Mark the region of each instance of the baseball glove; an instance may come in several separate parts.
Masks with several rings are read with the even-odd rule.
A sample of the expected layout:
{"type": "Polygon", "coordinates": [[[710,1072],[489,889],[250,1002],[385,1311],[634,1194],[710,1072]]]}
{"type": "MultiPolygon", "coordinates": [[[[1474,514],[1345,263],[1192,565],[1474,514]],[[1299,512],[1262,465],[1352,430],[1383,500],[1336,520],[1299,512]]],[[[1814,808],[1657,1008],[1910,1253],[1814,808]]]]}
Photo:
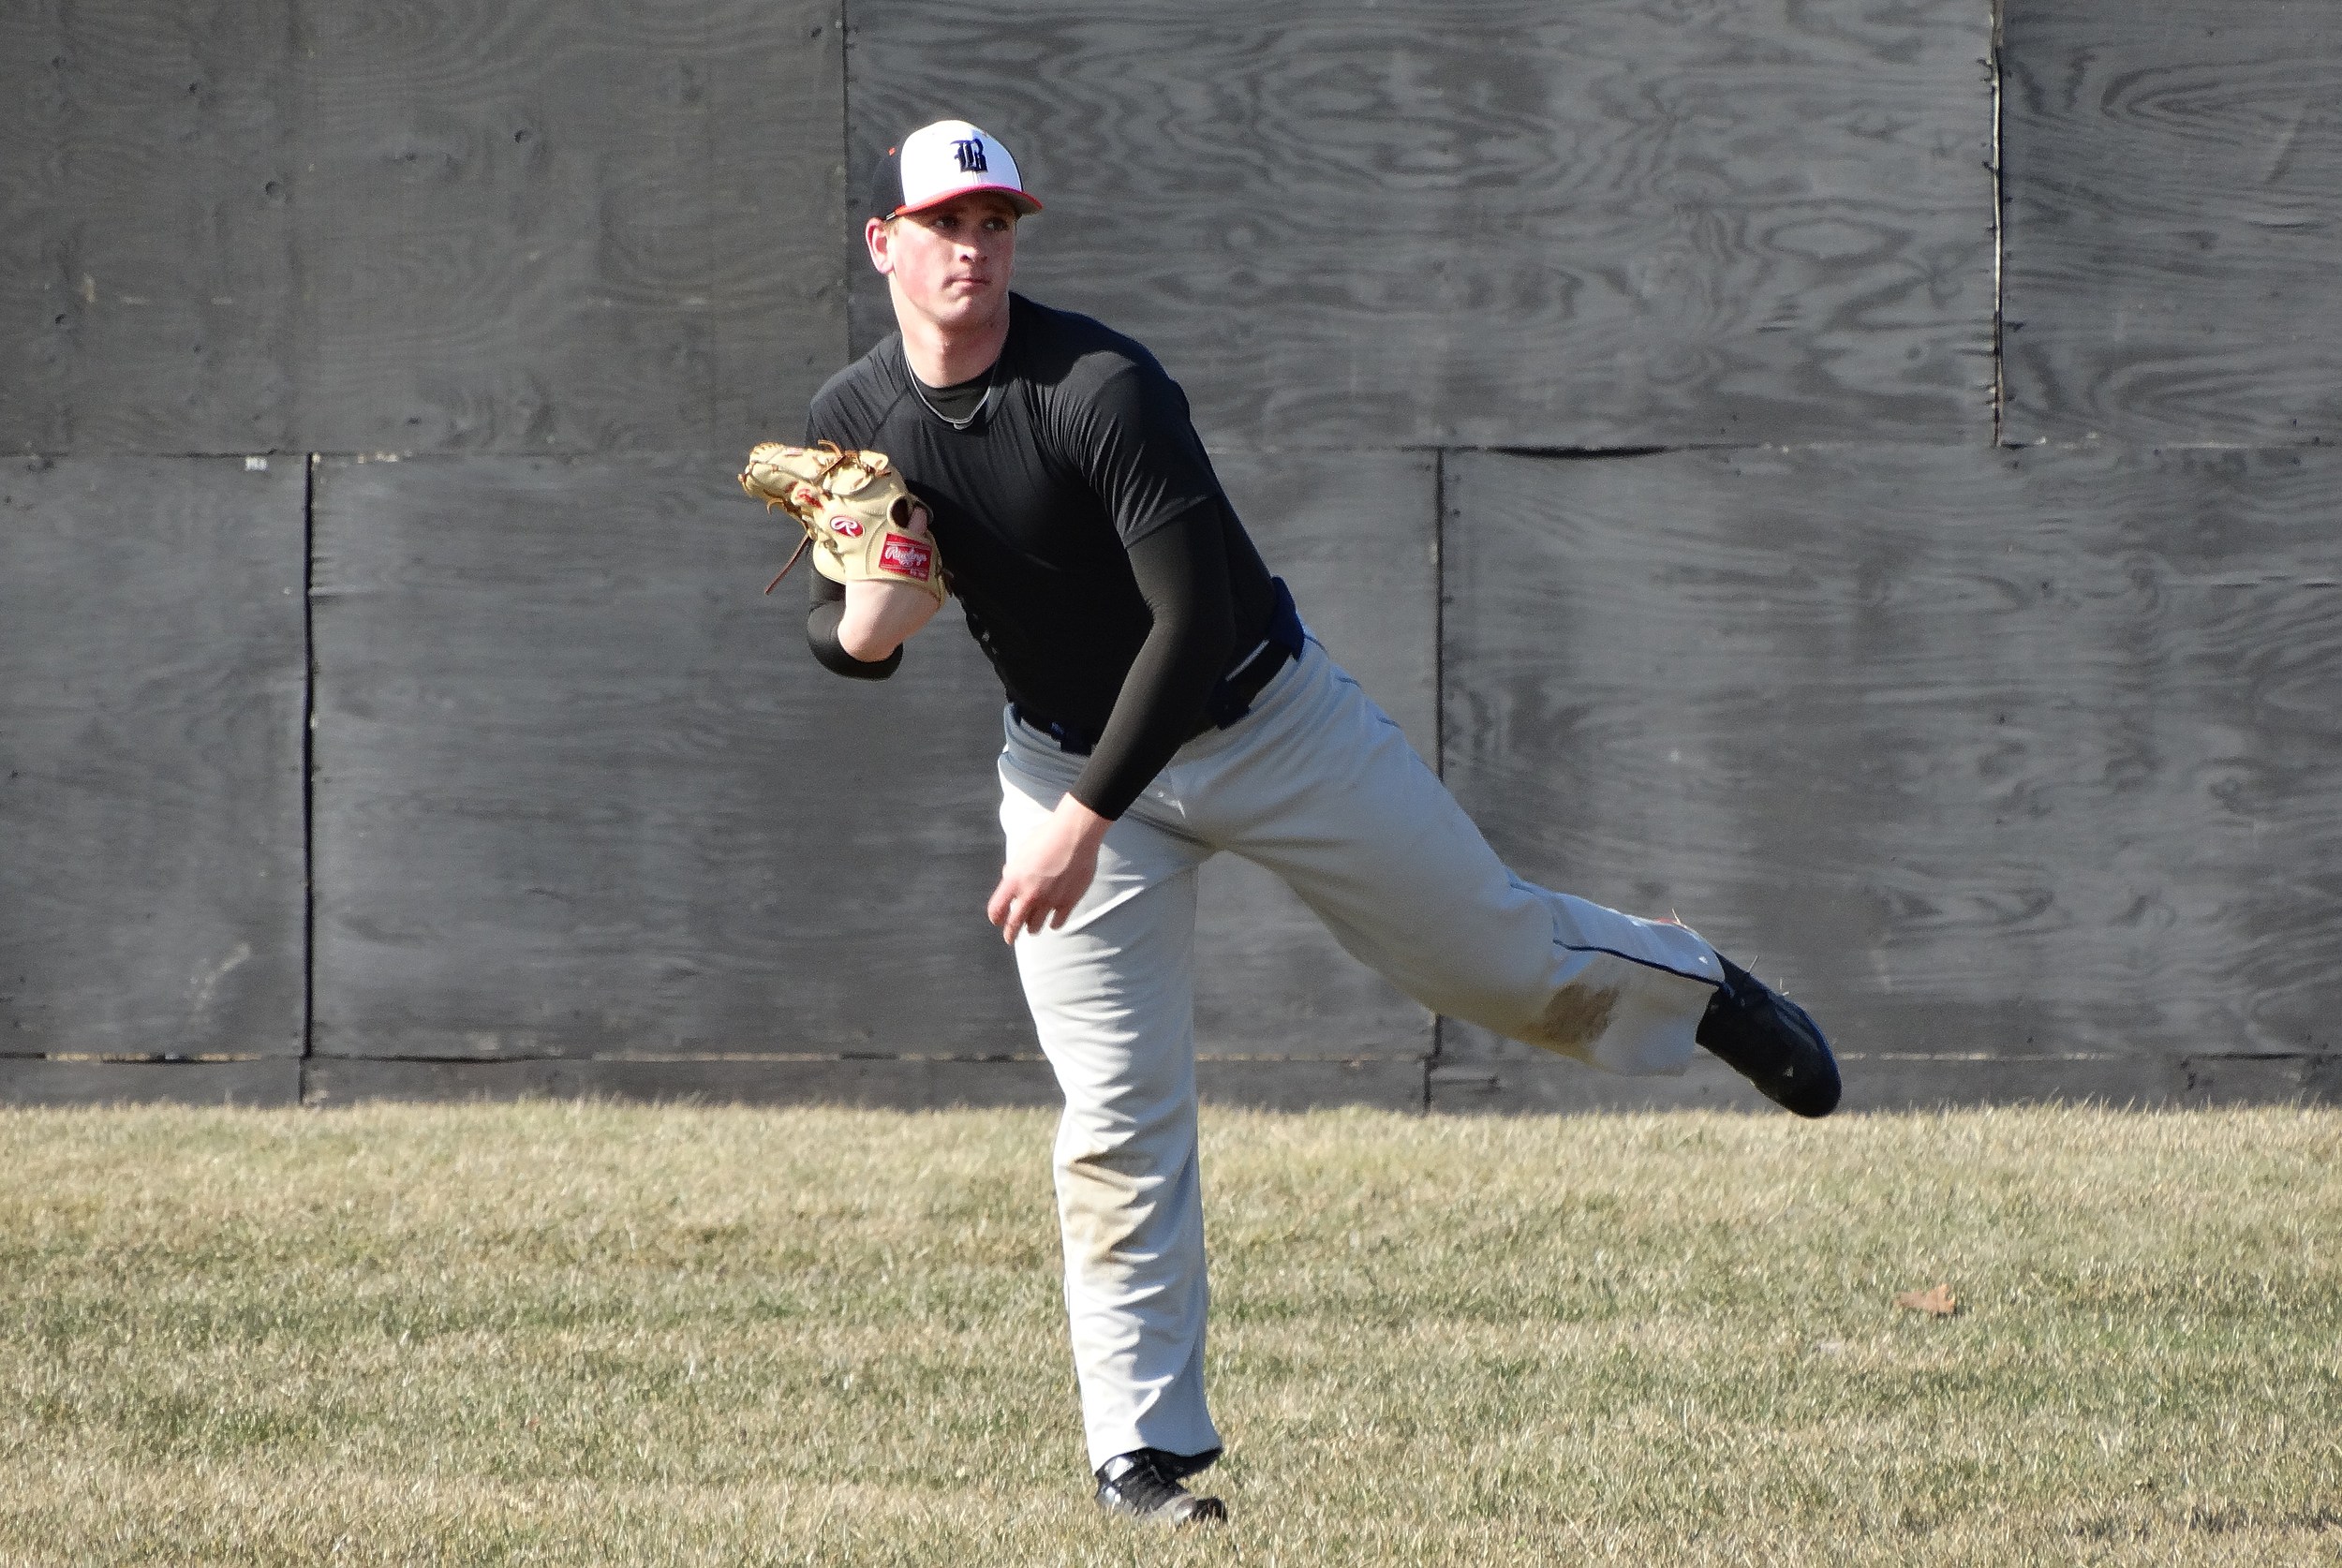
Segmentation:
{"type": "Polygon", "coordinates": [[[810,548],[816,570],[833,582],[877,581],[906,584],[925,590],[941,604],[947,595],[942,564],[933,540],[908,531],[916,499],[883,452],[842,449],[825,441],[812,449],[768,442],[755,445],[738,480],[746,493],[785,511],[804,527],[806,538],[764,591],[769,594],[810,548]]]}

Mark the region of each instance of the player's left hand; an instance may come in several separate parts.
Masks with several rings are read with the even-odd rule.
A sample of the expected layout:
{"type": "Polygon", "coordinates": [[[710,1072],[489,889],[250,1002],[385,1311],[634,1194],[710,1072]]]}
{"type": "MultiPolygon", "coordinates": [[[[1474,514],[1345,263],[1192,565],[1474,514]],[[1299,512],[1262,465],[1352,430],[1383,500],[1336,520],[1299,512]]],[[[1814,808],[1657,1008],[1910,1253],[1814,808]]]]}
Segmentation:
{"type": "MultiPolygon", "coordinates": [[[[926,585],[872,578],[851,580],[844,584],[845,607],[836,629],[839,646],[851,657],[862,662],[881,662],[932,619],[941,602],[926,585]]],[[[913,503],[905,531],[920,540],[930,540],[927,509],[922,504],[913,503]]]]}
{"type": "Polygon", "coordinates": [[[1002,931],[1003,940],[1011,942],[1022,933],[1060,926],[1094,880],[1099,848],[1111,823],[1068,793],[1045,821],[1013,846],[1000,880],[987,902],[986,918],[1002,931]]]}

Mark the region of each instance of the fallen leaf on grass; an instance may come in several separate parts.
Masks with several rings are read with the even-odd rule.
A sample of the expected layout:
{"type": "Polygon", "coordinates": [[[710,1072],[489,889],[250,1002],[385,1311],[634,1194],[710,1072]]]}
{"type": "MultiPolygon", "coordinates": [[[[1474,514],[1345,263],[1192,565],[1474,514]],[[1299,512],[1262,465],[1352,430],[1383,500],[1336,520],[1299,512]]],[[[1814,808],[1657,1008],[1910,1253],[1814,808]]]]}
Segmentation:
{"type": "Polygon", "coordinates": [[[1940,1282],[1927,1290],[1906,1292],[1896,1294],[1893,1299],[1896,1306],[1930,1315],[1942,1317],[1953,1315],[1959,1310],[1959,1304],[1947,1282],[1940,1282]]]}

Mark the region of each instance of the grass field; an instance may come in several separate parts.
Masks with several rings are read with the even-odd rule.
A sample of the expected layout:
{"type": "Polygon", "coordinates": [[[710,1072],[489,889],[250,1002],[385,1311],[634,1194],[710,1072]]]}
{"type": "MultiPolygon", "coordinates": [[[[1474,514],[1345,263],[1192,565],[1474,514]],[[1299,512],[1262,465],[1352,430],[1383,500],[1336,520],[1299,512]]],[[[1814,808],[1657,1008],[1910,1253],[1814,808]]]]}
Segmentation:
{"type": "Polygon", "coordinates": [[[1696,1115],[1517,1120],[1207,1113],[1205,1160],[1216,1307],[1210,1371],[1230,1455],[1210,1479],[1235,1513],[1227,1531],[1177,1539],[1096,1516],[1088,1502],[1059,1301],[1045,1116],[538,1105],[293,1112],[88,1111],[0,1113],[0,1561],[14,1563],[1018,1563],[2336,1562],[2342,1545],[2342,1114],[2301,1110],[2142,1116],[2059,1109],[1801,1122],[1696,1115]],[[1964,1308],[1940,1320],[1894,1308],[1892,1294],[1945,1280],[1964,1308]]]}

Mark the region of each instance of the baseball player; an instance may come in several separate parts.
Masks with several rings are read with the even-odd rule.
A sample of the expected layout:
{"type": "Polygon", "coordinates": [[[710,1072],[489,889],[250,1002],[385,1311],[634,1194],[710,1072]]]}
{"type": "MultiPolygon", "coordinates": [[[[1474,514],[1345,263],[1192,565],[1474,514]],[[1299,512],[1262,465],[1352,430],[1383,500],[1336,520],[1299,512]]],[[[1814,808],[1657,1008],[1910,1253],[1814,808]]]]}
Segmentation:
{"type": "Polygon", "coordinates": [[[1676,1073],[1702,1045],[1798,1115],[1827,1116],[1840,1094],[1835,1061],[1814,1021],[1681,925],[1638,918],[1532,884],[1508,871],[1407,740],[1312,637],[1222,492],[1178,386],[1144,347],[1093,320],[1009,292],[1018,221],[1039,210],[1007,148],[956,119],[919,127],[890,151],[864,231],[870,262],[886,277],[898,331],[827,382],[810,408],[807,441],[885,454],[921,507],[899,504],[883,550],[892,566],[841,582],[812,572],[808,639],[820,662],[844,676],[885,679],[943,599],[929,560],[939,562],[1007,697],[998,769],[1006,860],[986,912],[1011,943],[1041,1043],[1065,1096],[1054,1161],[1071,1337],[1099,1503],[1164,1524],[1225,1518],[1224,1505],[1182,1486],[1223,1448],[1205,1398],[1206,1268],[1197,1154],[1191,985],[1198,865],[1221,850],[1242,854],[1282,876],[1351,953],[1432,1010],[1621,1073],[1676,1073]]]}

